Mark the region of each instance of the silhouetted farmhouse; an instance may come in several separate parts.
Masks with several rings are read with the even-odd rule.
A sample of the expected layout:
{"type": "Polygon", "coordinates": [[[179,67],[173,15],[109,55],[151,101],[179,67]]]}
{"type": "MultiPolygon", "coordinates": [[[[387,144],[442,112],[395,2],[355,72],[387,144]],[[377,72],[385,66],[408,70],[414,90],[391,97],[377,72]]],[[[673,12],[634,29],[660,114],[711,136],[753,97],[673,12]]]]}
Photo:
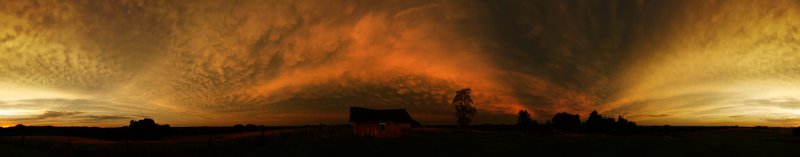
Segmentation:
{"type": "Polygon", "coordinates": [[[411,128],[412,124],[415,123],[406,110],[401,109],[376,110],[357,107],[351,107],[349,121],[353,127],[355,135],[359,137],[369,137],[388,138],[402,136],[405,131],[411,128]]]}

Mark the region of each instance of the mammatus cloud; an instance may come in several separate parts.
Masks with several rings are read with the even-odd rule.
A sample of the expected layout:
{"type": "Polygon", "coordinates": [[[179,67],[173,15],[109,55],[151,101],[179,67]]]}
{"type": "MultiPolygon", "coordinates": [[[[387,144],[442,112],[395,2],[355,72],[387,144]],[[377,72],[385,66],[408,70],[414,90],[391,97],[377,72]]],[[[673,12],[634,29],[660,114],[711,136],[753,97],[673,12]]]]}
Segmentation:
{"type": "Polygon", "coordinates": [[[488,1],[210,1],[91,1],[61,2],[16,1],[0,4],[0,58],[0,120],[0,124],[25,123],[114,126],[125,125],[125,118],[154,117],[161,123],[176,125],[228,125],[238,123],[285,125],[317,123],[345,123],[348,106],[383,108],[406,108],[422,123],[452,123],[452,107],[448,103],[457,89],[471,87],[479,111],[476,123],[513,123],[516,110],[527,109],[542,122],[558,112],[586,113],[596,109],[607,115],[624,115],[643,124],[680,124],[717,125],[735,118],[743,125],[762,123],[789,125],[794,121],[774,121],[798,117],[795,106],[797,87],[797,23],[796,1],[741,2],[647,1],[613,2],[488,1]]]}

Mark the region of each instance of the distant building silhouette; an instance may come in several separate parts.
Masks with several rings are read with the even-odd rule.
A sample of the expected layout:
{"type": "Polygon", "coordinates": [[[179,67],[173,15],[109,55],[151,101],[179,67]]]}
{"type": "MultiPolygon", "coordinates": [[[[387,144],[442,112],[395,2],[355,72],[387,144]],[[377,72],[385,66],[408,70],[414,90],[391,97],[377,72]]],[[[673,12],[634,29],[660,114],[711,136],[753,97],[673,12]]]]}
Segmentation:
{"type": "Polygon", "coordinates": [[[411,117],[405,109],[376,110],[358,107],[351,107],[349,121],[353,128],[354,134],[359,137],[366,137],[389,138],[402,136],[404,132],[411,128],[412,124],[416,123],[411,117]]]}

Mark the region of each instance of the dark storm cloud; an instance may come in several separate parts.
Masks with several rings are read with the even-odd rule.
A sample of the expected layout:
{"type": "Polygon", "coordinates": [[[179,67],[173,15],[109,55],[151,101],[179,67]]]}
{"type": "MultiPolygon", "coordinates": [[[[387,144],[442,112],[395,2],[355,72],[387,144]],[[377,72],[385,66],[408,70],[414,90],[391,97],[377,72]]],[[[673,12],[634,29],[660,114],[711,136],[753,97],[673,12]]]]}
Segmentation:
{"type": "Polygon", "coordinates": [[[504,81],[512,90],[511,94],[528,108],[534,108],[537,114],[550,117],[554,111],[575,111],[584,112],[596,109],[601,105],[619,97],[615,94],[620,90],[614,82],[622,71],[633,63],[626,61],[645,55],[649,52],[631,51],[644,39],[658,32],[658,25],[669,20],[667,8],[674,7],[670,2],[648,1],[486,1],[472,7],[479,12],[476,16],[483,23],[475,33],[491,45],[488,51],[492,53],[493,62],[498,64],[501,68],[508,71],[504,81]],[[536,83],[519,75],[533,77],[541,83],[536,83]]]}

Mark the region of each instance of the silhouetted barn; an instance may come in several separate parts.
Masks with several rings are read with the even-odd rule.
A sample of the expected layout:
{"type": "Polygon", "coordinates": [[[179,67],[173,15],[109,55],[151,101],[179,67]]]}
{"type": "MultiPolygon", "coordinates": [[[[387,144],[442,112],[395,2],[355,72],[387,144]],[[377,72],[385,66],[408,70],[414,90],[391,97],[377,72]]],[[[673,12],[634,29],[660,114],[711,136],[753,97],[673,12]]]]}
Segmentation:
{"type": "Polygon", "coordinates": [[[411,124],[415,122],[410,116],[406,110],[401,109],[376,110],[357,107],[351,107],[349,121],[353,127],[355,135],[359,137],[367,137],[388,138],[402,136],[404,132],[411,128],[411,124]]]}

